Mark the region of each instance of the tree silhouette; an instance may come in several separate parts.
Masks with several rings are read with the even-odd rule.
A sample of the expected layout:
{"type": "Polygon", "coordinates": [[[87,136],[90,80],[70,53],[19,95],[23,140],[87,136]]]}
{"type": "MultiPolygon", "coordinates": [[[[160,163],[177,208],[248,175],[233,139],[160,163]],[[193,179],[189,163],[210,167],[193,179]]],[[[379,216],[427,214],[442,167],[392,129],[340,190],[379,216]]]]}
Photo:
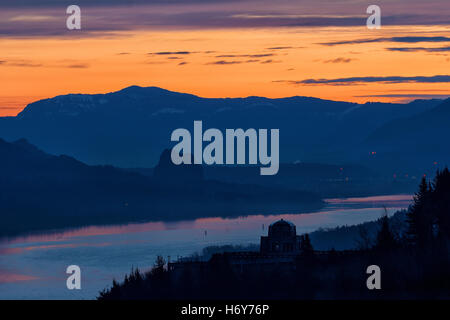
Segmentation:
{"type": "Polygon", "coordinates": [[[380,221],[381,227],[377,235],[376,241],[376,245],[375,247],[380,250],[389,250],[394,248],[398,245],[397,244],[396,240],[392,232],[389,224],[389,220],[386,208],[384,208],[385,212],[381,218],[380,221]]]}
{"type": "Polygon", "coordinates": [[[361,225],[358,229],[359,238],[357,239],[356,240],[357,246],[359,250],[368,250],[373,246],[372,242],[373,242],[367,229],[365,226],[361,225]]]}
{"type": "Polygon", "coordinates": [[[302,255],[306,256],[310,256],[313,255],[314,250],[310,240],[310,238],[308,234],[305,234],[301,236],[300,244],[300,248],[302,255]]]}
{"type": "Polygon", "coordinates": [[[159,255],[158,255],[155,262],[153,267],[151,271],[153,275],[157,276],[163,274],[165,270],[164,267],[166,263],[163,257],[159,255]]]}
{"type": "Polygon", "coordinates": [[[424,175],[419,186],[419,190],[414,197],[414,203],[408,211],[407,216],[408,227],[407,234],[407,239],[410,245],[425,246],[431,240],[433,232],[433,225],[432,210],[431,195],[432,189],[424,175]]]}
{"type": "Polygon", "coordinates": [[[442,238],[446,239],[450,238],[450,172],[447,167],[441,171],[437,172],[433,185],[433,191],[432,200],[434,205],[433,210],[435,214],[437,227],[438,227],[438,235],[442,238]]]}

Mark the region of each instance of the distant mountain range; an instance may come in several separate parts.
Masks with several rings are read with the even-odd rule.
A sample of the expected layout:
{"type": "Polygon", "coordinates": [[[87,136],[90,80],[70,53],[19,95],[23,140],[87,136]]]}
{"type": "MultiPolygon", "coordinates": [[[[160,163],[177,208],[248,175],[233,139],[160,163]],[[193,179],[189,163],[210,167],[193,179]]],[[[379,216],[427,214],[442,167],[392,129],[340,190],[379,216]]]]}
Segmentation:
{"type": "MultiPolygon", "coordinates": [[[[392,194],[409,194],[415,192],[419,178],[412,176],[408,177],[400,176],[395,178],[391,175],[381,174],[364,166],[351,164],[334,165],[315,163],[303,163],[289,164],[281,163],[279,174],[272,176],[260,176],[258,166],[202,166],[202,175],[206,180],[210,180],[236,184],[256,185],[302,191],[306,190],[314,192],[324,198],[356,197],[392,194]]],[[[126,170],[148,176],[154,176],[155,168],[131,168],[126,170]]],[[[183,181],[185,174],[179,172],[179,176],[183,181]]]]}
{"type": "Polygon", "coordinates": [[[230,216],[293,212],[310,212],[322,207],[323,203],[316,193],[280,188],[209,181],[204,179],[201,166],[174,166],[170,161],[167,150],[163,153],[151,177],[108,166],[89,166],[71,157],[48,155],[23,139],[12,143],[0,139],[0,237],[28,231],[98,224],[112,224],[145,221],[189,220],[202,217],[221,216],[230,216]]]}
{"type": "Polygon", "coordinates": [[[424,167],[429,166],[433,163],[437,166],[450,165],[450,99],[447,99],[436,107],[417,114],[390,121],[374,131],[364,140],[364,145],[374,150],[377,150],[377,161],[386,165],[394,161],[404,163],[405,167],[414,165],[417,167],[424,167]]]}
{"type": "MultiPolygon", "coordinates": [[[[171,132],[178,128],[192,129],[194,120],[202,120],[205,128],[276,128],[280,128],[280,156],[282,162],[313,162],[336,163],[353,162],[377,167],[377,163],[371,155],[375,151],[380,159],[384,150],[391,150],[387,157],[393,161],[382,161],[381,170],[389,163],[389,170],[404,166],[406,160],[412,167],[423,165],[428,168],[428,161],[417,160],[419,150],[414,150],[414,157],[396,161],[404,150],[398,149],[400,140],[390,141],[388,132],[394,132],[393,126],[406,126],[414,138],[419,134],[426,141],[437,133],[431,124],[416,128],[416,123],[406,124],[428,114],[433,118],[439,108],[447,110],[448,102],[442,104],[442,100],[419,100],[406,104],[382,103],[371,103],[361,104],[332,101],[306,97],[271,99],[260,97],[234,98],[202,98],[193,95],[173,92],[154,87],[145,88],[133,86],[117,92],[96,95],[72,94],[39,101],[29,104],[18,116],[0,118],[0,137],[10,141],[25,138],[43,150],[52,154],[68,154],[90,165],[107,164],[122,167],[152,167],[156,165],[161,151],[171,146],[170,139],[171,132]]],[[[429,143],[427,151],[438,161],[446,161],[448,153],[444,152],[438,136],[435,145],[429,143]]],[[[443,126],[441,134],[449,133],[443,126]]]]}

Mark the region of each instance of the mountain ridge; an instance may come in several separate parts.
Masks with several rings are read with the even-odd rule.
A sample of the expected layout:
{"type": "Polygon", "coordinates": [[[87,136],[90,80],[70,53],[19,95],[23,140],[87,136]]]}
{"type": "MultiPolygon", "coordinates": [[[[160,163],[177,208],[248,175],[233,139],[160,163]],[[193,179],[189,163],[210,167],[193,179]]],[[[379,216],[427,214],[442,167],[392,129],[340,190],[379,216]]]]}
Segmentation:
{"type": "Polygon", "coordinates": [[[0,137],[10,141],[24,138],[48,153],[69,155],[90,165],[107,164],[122,167],[152,167],[157,163],[160,152],[172,145],[170,138],[171,132],[178,128],[192,129],[193,121],[202,120],[205,127],[222,129],[231,128],[279,128],[282,135],[280,140],[281,162],[299,161],[340,163],[357,160],[362,156],[358,146],[371,132],[391,120],[419,113],[434,108],[440,101],[432,100],[426,102],[416,101],[409,104],[370,103],[360,104],[298,96],[274,99],[259,97],[235,98],[204,98],[189,94],[175,92],[155,87],[131,86],[112,93],[91,95],[81,94],[64,95],[31,103],[16,117],[0,118],[0,137]]]}
{"type": "Polygon", "coordinates": [[[90,166],[69,156],[61,155],[57,156],[48,154],[31,145],[25,139],[10,143],[0,138],[0,217],[0,237],[30,231],[103,224],[116,224],[147,221],[168,221],[191,220],[203,217],[226,217],[259,214],[298,212],[312,212],[322,207],[323,203],[319,195],[308,191],[291,190],[283,188],[236,184],[216,181],[205,181],[196,168],[179,166],[174,168],[166,156],[162,155],[157,175],[147,176],[115,167],[102,165],[90,166]]]}
{"type": "Polygon", "coordinates": [[[248,100],[277,101],[290,101],[301,102],[310,101],[334,103],[338,104],[343,103],[347,104],[351,107],[360,107],[372,105],[384,105],[388,104],[393,105],[402,105],[406,106],[412,104],[425,101],[440,101],[440,99],[416,99],[407,103],[393,103],[371,102],[360,103],[326,99],[309,96],[299,96],[299,95],[276,98],[270,98],[262,96],[230,97],[204,97],[193,94],[174,91],[155,86],[144,87],[135,85],[132,85],[119,90],[106,93],[95,94],[73,93],[55,96],[55,97],[38,100],[27,105],[16,117],[22,117],[28,113],[28,109],[42,102],[55,101],[66,98],[88,98],[85,100],[90,100],[90,97],[99,98],[112,95],[128,94],[130,95],[137,94],[150,93],[157,96],[176,96],[194,99],[209,100],[233,100],[237,101],[248,100]]]}

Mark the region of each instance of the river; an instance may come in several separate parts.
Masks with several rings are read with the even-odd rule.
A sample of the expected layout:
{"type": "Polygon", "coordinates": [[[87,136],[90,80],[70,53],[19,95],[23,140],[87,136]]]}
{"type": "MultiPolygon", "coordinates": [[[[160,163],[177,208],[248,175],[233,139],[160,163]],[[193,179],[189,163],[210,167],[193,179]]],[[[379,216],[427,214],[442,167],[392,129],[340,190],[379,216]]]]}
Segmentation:
{"type": "Polygon", "coordinates": [[[0,299],[94,299],[99,291],[111,284],[113,278],[121,280],[134,266],[146,271],[153,263],[158,254],[173,260],[180,256],[186,256],[200,251],[204,247],[213,245],[258,243],[260,235],[266,235],[268,225],[281,218],[293,222],[297,227],[297,234],[309,232],[322,228],[356,224],[377,219],[383,212],[385,206],[390,214],[409,205],[412,199],[412,195],[390,195],[373,197],[338,199],[327,199],[327,205],[320,211],[306,214],[258,215],[228,219],[218,217],[176,222],[156,222],[111,226],[91,226],[78,229],[48,232],[36,235],[28,235],[0,241],[0,299]],[[81,269],[81,290],[68,290],[66,286],[66,268],[70,265],[78,265],[81,269]]]}

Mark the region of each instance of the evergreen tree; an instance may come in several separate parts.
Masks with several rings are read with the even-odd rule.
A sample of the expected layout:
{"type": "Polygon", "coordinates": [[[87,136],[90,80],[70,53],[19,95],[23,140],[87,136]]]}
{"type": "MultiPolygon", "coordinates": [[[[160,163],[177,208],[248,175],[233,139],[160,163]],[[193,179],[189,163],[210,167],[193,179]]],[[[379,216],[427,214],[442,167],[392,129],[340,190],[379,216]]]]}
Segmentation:
{"type": "Polygon", "coordinates": [[[381,223],[381,227],[377,235],[376,244],[376,248],[382,250],[388,250],[396,247],[397,243],[395,238],[390,228],[389,223],[389,219],[385,208],[385,213],[380,220],[381,223]]]}
{"type": "Polygon", "coordinates": [[[153,269],[152,267],[151,273],[156,276],[161,275],[165,272],[164,268],[165,264],[165,261],[163,257],[158,255],[154,264],[153,269]]]}
{"type": "Polygon", "coordinates": [[[410,245],[424,246],[429,243],[432,238],[433,232],[433,214],[431,198],[432,189],[425,177],[423,177],[419,186],[419,190],[415,195],[413,204],[409,209],[407,215],[408,228],[407,233],[407,239],[410,245]]]}
{"type": "Polygon", "coordinates": [[[301,236],[300,247],[302,254],[302,255],[306,255],[309,256],[313,254],[314,250],[310,240],[310,238],[308,234],[306,234],[301,236]]]}
{"type": "Polygon", "coordinates": [[[433,188],[433,193],[432,197],[433,205],[433,211],[435,215],[435,222],[437,225],[438,232],[440,237],[450,238],[450,171],[446,167],[443,171],[438,171],[434,181],[433,188]]]}

